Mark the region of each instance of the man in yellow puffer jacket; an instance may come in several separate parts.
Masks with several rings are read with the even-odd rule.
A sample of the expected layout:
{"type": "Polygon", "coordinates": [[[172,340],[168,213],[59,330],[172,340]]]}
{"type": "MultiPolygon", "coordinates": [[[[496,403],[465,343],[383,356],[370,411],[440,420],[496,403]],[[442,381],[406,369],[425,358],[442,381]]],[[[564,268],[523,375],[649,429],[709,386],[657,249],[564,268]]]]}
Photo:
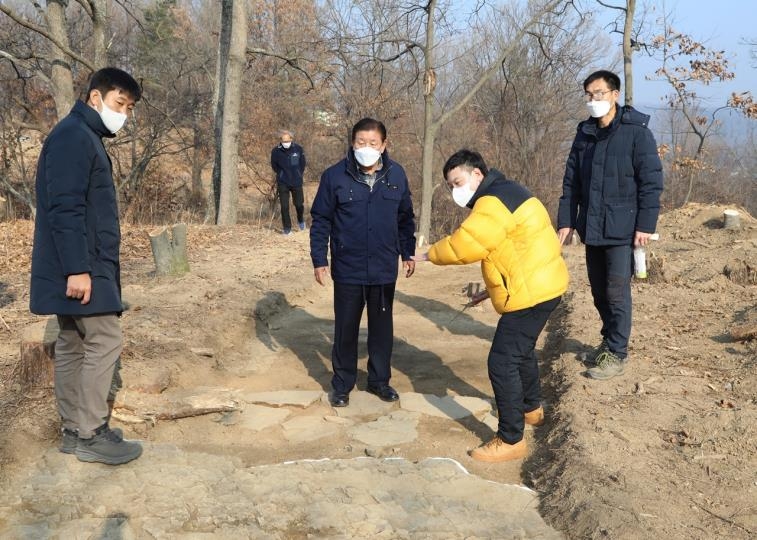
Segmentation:
{"type": "Polygon", "coordinates": [[[469,150],[460,150],[449,158],[443,170],[454,200],[459,206],[472,208],[472,212],[456,231],[432,245],[427,254],[417,256],[416,260],[428,260],[439,265],[480,263],[487,291],[471,300],[475,304],[489,297],[496,311],[501,314],[488,358],[488,372],[493,387],[499,421],[497,434],[491,441],[471,451],[470,456],[479,461],[497,462],[523,458],[526,454],[526,444],[523,438],[524,424],[540,425],[544,419],[537,361],[534,350],[537,339],[568,285],[568,271],[560,252],[560,243],[544,205],[524,187],[508,179],[496,169],[489,170],[480,154],[469,150]]]}

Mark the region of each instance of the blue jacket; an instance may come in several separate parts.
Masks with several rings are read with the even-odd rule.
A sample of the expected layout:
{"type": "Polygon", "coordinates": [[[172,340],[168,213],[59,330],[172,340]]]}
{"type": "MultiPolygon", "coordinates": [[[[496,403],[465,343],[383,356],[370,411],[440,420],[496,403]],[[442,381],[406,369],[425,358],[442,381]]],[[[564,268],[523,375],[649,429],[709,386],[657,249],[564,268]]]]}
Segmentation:
{"type": "Polygon", "coordinates": [[[310,233],[311,258],[315,268],[328,266],[327,249],[329,245],[331,260],[331,275],[334,282],[362,285],[381,285],[395,282],[398,275],[399,257],[406,261],[415,253],[415,225],[411,196],[405,171],[398,163],[390,160],[386,152],[382,155],[383,167],[377,173],[377,179],[372,189],[360,180],[353,152],[349,150],[347,157],[326,170],[321,177],[319,187],[311,208],[312,222],[310,233]]]}
{"type": "Polygon", "coordinates": [[[303,175],[306,165],[306,160],[303,148],[299,145],[293,142],[288,150],[280,144],[273,148],[271,155],[271,166],[276,175],[277,182],[293,187],[298,187],[303,185],[303,175]]]}
{"type": "Polygon", "coordinates": [[[119,262],[120,232],[116,192],[112,177],[111,163],[100,138],[113,136],[104,125],[97,111],[78,100],[69,115],[59,122],[47,137],[39,157],[36,180],[37,210],[36,214],[31,274],[30,309],[34,314],[88,315],[122,312],[119,262]],[[91,302],[82,306],[80,299],[66,298],[67,278],[70,274],[90,273],[92,281],[91,302]]]}
{"type": "Polygon", "coordinates": [[[650,117],[637,111],[628,105],[620,109],[607,129],[598,129],[597,119],[592,118],[580,123],[567,161],[563,183],[563,194],[559,203],[557,223],[559,228],[575,228],[585,244],[597,246],[608,245],[625,245],[632,242],[635,231],[654,233],[659,213],[659,201],[663,186],[662,168],[654,137],[647,126],[650,117]]]}

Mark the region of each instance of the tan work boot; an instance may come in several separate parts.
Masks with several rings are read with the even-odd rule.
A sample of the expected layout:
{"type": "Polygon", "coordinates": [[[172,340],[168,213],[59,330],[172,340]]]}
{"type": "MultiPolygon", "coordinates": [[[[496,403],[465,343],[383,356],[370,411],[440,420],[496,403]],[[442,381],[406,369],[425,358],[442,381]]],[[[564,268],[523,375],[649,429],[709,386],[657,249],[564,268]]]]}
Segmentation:
{"type": "Polygon", "coordinates": [[[520,459],[526,456],[527,450],[527,446],[524,439],[512,445],[505,442],[496,435],[492,440],[470,451],[470,456],[477,461],[490,462],[501,462],[520,459]]]}
{"type": "Polygon", "coordinates": [[[525,424],[537,427],[544,424],[544,410],[541,406],[536,409],[532,411],[525,412],[524,417],[525,424]]]}

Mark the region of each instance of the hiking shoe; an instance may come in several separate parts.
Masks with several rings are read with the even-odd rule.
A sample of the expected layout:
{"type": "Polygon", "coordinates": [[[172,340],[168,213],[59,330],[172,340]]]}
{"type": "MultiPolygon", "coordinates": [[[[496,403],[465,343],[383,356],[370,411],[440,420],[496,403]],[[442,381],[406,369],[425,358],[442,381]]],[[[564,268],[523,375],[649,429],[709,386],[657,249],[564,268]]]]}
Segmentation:
{"type": "Polygon", "coordinates": [[[84,462],[96,462],[111,465],[118,465],[126,463],[139,457],[142,452],[142,446],[137,442],[125,441],[120,434],[110,428],[105,424],[97,429],[94,436],[89,439],[83,439],[79,438],[75,452],[78,459],[84,462]]]}
{"type": "MultiPolygon", "coordinates": [[[[63,428],[61,442],[59,446],[59,452],[67,454],[74,454],[76,450],[78,441],[78,433],[74,431],[63,428]]],[[[120,437],[122,437],[122,430],[119,428],[114,428],[112,431],[120,437]]]]}
{"type": "Polygon", "coordinates": [[[607,350],[602,352],[597,359],[596,366],[587,370],[587,375],[591,378],[599,380],[605,380],[623,374],[625,367],[626,361],[616,356],[613,352],[607,350]]]}
{"type": "Polygon", "coordinates": [[[524,417],[525,424],[537,427],[544,424],[544,410],[541,406],[536,409],[532,411],[525,412],[524,417]]]}
{"type": "Polygon", "coordinates": [[[527,450],[527,446],[525,440],[521,440],[514,444],[509,444],[504,441],[496,434],[493,439],[473,450],[469,453],[472,458],[478,461],[494,463],[520,459],[526,456],[527,450]]]}
{"type": "Polygon", "coordinates": [[[604,352],[609,351],[609,346],[607,340],[603,338],[601,344],[592,351],[584,355],[584,361],[586,365],[591,366],[596,366],[599,356],[604,352]]]}
{"type": "Polygon", "coordinates": [[[282,232],[282,233],[284,236],[288,236],[292,234],[291,229],[284,229],[282,232]]]}
{"type": "Polygon", "coordinates": [[[306,228],[306,223],[304,222],[299,222],[298,224],[300,231],[304,231],[306,228]]]}

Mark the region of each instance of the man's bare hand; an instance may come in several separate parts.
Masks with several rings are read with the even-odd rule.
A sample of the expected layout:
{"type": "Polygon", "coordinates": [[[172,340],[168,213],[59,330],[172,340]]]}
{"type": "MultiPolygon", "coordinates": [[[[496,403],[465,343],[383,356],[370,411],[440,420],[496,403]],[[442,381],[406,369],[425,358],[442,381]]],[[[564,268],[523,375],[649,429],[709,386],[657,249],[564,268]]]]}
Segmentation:
{"type": "Polygon", "coordinates": [[[92,287],[90,274],[85,273],[83,274],[73,274],[68,276],[67,281],[66,297],[74,299],[80,299],[83,306],[90,302],[91,292],[92,287]]]}
{"type": "Polygon", "coordinates": [[[565,244],[566,240],[570,238],[573,232],[573,228],[569,228],[565,227],[567,228],[560,228],[557,232],[559,240],[561,245],[565,244]]]}
{"type": "Polygon", "coordinates": [[[472,307],[477,305],[483,301],[489,298],[489,294],[488,290],[484,289],[484,290],[477,293],[473,295],[467,305],[468,307],[472,307]]]}
{"type": "Polygon", "coordinates": [[[642,246],[646,246],[649,242],[649,240],[652,235],[651,233],[647,233],[636,231],[634,238],[634,246],[637,247],[642,246]]]}
{"type": "Polygon", "coordinates": [[[314,268],[314,273],[315,279],[320,285],[325,286],[327,276],[329,272],[329,266],[319,267],[314,268]]]}
{"type": "Polygon", "coordinates": [[[407,278],[411,277],[414,273],[416,264],[414,260],[409,260],[411,261],[403,261],[403,267],[406,271],[406,276],[407,278]]]}

